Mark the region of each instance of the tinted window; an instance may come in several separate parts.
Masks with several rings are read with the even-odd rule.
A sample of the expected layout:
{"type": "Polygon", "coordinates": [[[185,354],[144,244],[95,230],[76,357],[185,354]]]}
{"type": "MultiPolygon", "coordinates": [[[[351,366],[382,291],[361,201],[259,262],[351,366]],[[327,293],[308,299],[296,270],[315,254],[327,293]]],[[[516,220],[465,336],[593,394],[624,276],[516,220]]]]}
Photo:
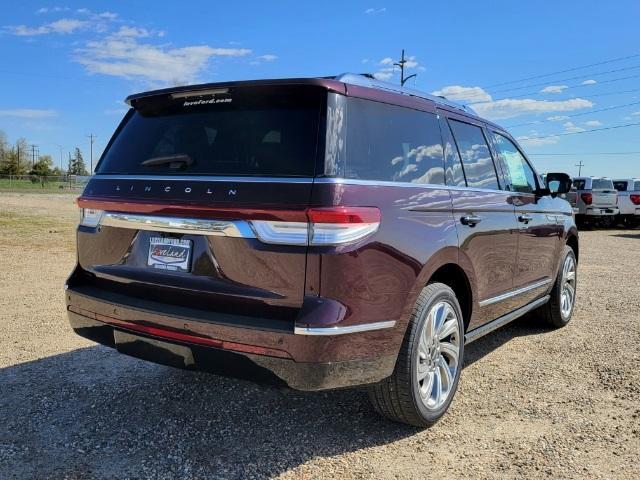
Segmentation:
{"type": "Polygon", "coordinates": [[[572,185],[572,189],[576,190],[580,190],[584,189],[585,185],[585,180],[583,179],[579,179],[581,180],[574,180],[572,185]]]}
{"type": "Polygon", "coordinates": [[[102,159],[97,170],[98,174],[180,174],[290,176],[314,176],[320,111],[324,93],[319,89],[253,87],[255,88],[236,88],[226,93],[206,97],[154,100],[143,103],[131,114],[102,159]],[[161,160],[171,156],[190,159],[190,166],[183,160],[172,164],[161,160]],[[155,165],[143,166],[142,161],[159,158],[155,165]]]}
{"type": "Polygon", "coordinates": [[[452,120],[449,121],[461,156],[468,187],[492,189],[500,189],[494,164],[485,138],[482,129],[476,126],[452,120]]]}
{"type": "Polygon", "coordinates": [[[618,191],[623,191],[621,192],[627,191],[628,182],[624,181],[614,181],[613,184],[614,184],[614,188],[618,191]]]}
{"type": "Polygon", "coordinates": [[[592,189],[603,189],[614,190],[613,182],[611,180],[603,179],[593,179],[592,182],[592,189]]]}
{"type": "Polygon", "coordinates": [[[511,140],[499,134],[494,132],[493,135],[495,146],[502,165],[508,190],[524,193],[533,193],[537,188],[535,173],[521,153],[511,140]]]}
{"type": "Polygon", "coordinates": [[[441,126],[445,155],[445,166],[446,184],[456,186],[466,186],[466,183],[460,157],[449,126],[445,118],[441,116],[441,126]]]}
{"type": "Polygon", "coordinates": [[[634,191],[640,191],[640,181],[635,181],[634,184],[634,191]]]}
{"type": "Polygon", "coordinates": [[[411,109],[349,97],[347,109],[346,162],[345,177],[359,179],[433,184],[444,185],[444,162],[440,131],[436,115],[411,109]]]}

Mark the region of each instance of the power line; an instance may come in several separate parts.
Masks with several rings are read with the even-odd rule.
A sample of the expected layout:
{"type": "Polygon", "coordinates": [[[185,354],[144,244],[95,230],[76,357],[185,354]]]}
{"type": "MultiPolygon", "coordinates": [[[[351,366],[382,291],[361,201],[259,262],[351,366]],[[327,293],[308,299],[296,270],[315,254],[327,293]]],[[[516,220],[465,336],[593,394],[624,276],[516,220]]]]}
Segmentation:
{"type": "Polygon", "coordinates": [[[599,156],[610,155],[633,155],[640,154],[640,151],[630,151],[628,152],[594,152],[572,153],[528,153],[528,155],[545,156],[595,156],[595,155],[599,156]]]}
{"type": "Polygon", "coordinates": [[[586,65],[558,71],[523,78],[489,85],[481,88],[489,88],[512,84],[524,81],[535,80],[533,79],[543,78],[559,74],[566,73],[592,67],[616,62],[630,59],[640,57],[640,53],[627,56],[620,57],[586,65]]]}
{"type": "MultiPolygon", "coordinates": [[[[525,97],[534,95],[538,95],[542,92],[537,91],[535,92],[530,92],[522,94],[505,97],[484,101],[468,103],[466,104],[471,106],[475,105],[496,102],[502,100],[513,99],[525,97]]],[[[624,77],[620,77],[612,79],[605,80],[598,83],[599,85],[617,82],[618,81],[626,80],[640,77],[640,74],[624,77]]],[[[582,87],[589,86],[580,84],[578,85],[569,86],[563,90],[566,90],[582,87]]],[[[472,98],[472,95],[469,95],[468,98],[472,98]]]]}
{"type": "MultiPolygon", "coordinates": [[[[495,91],[492,93],[501,93],[521,89],[532,87],[542,86],[547,85],[551,82],[557,83],[561,82],[565,82],[573,80],[577,80],[611,73],[615,73],[623,71],[634,70],[640,68],[640,65],[634,65],[636,66],[627,67],[601,72],[593,73],[577,76],[561,79],[557,79],[551,80],[544,82],[505,89],[495,91]]],[[[603,81],[598,83],[604,83],[603,81]]]]}
{"type": "Polygon", "coordinates": [[[549,135],[541,136],[529,136],[526,138],[527,140],[534,139],[543,139],[555,137],[581,134],[594,132],[601,131],[617,129],[635,126],[639,126],[640,122],[635,122],[637,123],[632,123],[628,124],[605,127],[594,129],[585,130],[574,132],[567,132],[549,135]]]}
{"type": "MultiPolygon", "coordinates": [[[[629,103],[628,104],[612,106],[604,108],[568,115],[562,116],[566,118],[571,118],[580,116],[589,115],[597,113],[636,105],[640,105],[640,100],[639,102],[629,103]]],[[[537,125],[554,121],[552,120],[544,120],[540,121],[536,121],[510,125],[505,126],[508,128],[512,128],[531,125],[537,125]]]]}

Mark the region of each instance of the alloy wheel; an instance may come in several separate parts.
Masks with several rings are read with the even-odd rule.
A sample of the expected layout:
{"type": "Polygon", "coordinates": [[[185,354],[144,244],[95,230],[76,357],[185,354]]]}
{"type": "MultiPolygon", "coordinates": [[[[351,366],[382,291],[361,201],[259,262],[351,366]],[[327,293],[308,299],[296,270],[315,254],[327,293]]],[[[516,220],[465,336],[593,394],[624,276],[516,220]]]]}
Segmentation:
{"type": "Polygon", "coordinates": [[[568,255],[564,262],[562,274],[561,307],[562,319],[567,319],[571,314],[575,300],[576,286],[576,266],[575,261],[572,255],[568,255]]]}
{"type": "Polygon", "coordinates": [[[429,410],[437,410],[446,402],[453,390],[455,380],[459,366],[461,341],[461,335],[459,323],[454,307],[446,301],[440,301],[429,310],[420,335],[417,353],[417,364],[416,373],[420,396],[423,403],[429,410]]]}

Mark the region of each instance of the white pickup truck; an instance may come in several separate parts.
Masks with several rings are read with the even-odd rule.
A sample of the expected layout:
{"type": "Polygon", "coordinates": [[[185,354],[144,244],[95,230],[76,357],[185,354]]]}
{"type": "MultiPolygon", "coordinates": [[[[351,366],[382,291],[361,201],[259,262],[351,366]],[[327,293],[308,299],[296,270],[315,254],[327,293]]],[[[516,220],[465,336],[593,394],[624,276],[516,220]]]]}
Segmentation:
{"type": "Polygon", "coordinates": [[[567,199],[571,204],[576,217],[576,222],[579,227],[597,224],[604,226],[610,226],[614,224],[616,217],[620,212],[618,205],[618,194],[614,187],[613,181],[608,178],[586,177],[577,177],[573,179],[571,191],[567,195],[567,199]]]}
{"type": "Polygon", "coordinates": [[[619,219],[619,223],[623,223],[624,225],[632,228],[640,226],[640,179],[613,179],[614,186],[618,192],[619,219]]]}

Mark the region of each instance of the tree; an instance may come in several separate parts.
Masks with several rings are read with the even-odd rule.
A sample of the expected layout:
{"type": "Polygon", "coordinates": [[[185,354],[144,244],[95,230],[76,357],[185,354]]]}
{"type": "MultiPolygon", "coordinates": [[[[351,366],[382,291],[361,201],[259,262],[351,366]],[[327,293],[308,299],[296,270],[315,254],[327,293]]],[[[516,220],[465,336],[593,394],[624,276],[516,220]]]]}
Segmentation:
{"type": "Polygon", "coordinates": [[[82,176],[89,175],[89,173],[86,168],[82,154],[79,148],[75,147],[74,156],[70,159],[68,167],[68,174],[73,175],[78,175],[82,176]]]}
{"type": "Polygon", "coordinates": [[[0,173],[8,175],[23,175],[27,173],[28,167],[28,163],[26,159],[27,143],[25,139],[21,138],[16,142],[15,146],[8,147],[3,143],[2,150],[2,157],[0,157],[0,173]]]}
{"type": "Polygon", "coordinates": [[[37,163],[35,163],[30,173],[32,175],[36,175],[41,177],[48,176],[52,175],[53,160],[50,155],[41,155],[37,163]]]}

